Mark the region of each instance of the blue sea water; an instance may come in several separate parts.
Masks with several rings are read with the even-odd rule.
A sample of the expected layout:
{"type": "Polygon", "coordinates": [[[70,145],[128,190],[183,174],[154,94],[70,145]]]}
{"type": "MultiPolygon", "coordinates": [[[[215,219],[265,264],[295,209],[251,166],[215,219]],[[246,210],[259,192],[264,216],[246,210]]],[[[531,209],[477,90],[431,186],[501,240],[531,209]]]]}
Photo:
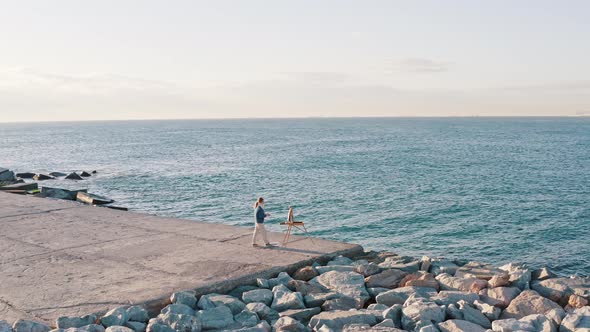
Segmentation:
{"type": "Polygon", "coordinates": [[[272,215],[268,228],[280,230],[277,223],[286,217],[288,206],[294,206],[296,218],[307,222],[313,236],[358,243],[369,249],[383,249],[414,256],[428,255],[470,259],[498,264],[514,261],[528,263],[533,266],[547,265],[562,274],[590,274],[590,118],[373,118],[364,119],[212,120],[0,124],[0,166],[23,172],[98,170],[98,174],[85,182],[49,181],[48,186],[82,188],[114,198],[121,205],[136,211],[217,223],[252,226],[252,204],[257,196],[263,196],[272,215]]]}

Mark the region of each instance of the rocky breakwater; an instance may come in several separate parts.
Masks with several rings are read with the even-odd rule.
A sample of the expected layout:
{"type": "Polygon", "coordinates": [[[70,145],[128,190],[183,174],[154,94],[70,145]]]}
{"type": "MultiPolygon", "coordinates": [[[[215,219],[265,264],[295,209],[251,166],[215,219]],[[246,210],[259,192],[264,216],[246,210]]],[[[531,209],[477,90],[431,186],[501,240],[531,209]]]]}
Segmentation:
{"type": "MultiPolygon", "coordinates": [[[[137,306],[117,307],[100,316],[60,317],[56,322],[54,332],[146,332],[254,331],[417,331],[421,332],[536,331],[561,332],[590,331],[590,278],[573,277],[563,278],[557,277],[546,268],[532,270],[523,265],[513,264],[497,267],[485,264],[424,257],[420,260],[384,252],[370,252],[356,258],[337,257],[325,265],[315,264],[299,269],[292,275],[282,272],[272,279],[258,279],[256,284],[239,286],[227,294],[197,294],[193,291],[178,292],[171,295],[169,304],[151,317],[144,308],[137,306]]],[[[49,332],[52,328],[36,322],[19,320],[11,326],[0,321],[0,332],[49,332]]]]}

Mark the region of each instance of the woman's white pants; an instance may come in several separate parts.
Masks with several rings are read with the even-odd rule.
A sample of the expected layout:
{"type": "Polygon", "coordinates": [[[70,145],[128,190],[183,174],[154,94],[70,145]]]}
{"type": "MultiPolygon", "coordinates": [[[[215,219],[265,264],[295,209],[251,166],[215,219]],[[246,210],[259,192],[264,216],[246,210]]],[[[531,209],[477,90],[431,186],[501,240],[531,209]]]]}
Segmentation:
{"type": "Polygon", "coordinates": [[[258,236],[260,233],[262,236],[262,238],[265,244],[269,243],[267,236],[267,233],[265,228],[264,223],[255,223],[255,227],[253,235],[252,244],[255,244],[258,236]]]}

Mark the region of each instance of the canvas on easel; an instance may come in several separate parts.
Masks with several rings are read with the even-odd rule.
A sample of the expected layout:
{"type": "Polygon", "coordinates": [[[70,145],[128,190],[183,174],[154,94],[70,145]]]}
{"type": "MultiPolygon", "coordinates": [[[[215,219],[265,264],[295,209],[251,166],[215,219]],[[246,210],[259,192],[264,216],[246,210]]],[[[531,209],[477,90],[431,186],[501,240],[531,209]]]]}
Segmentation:
{"type": "Polygon", "coordinates": [[[305,233],[308,238],[309,236],[307,230],[303,221],[294,221],[294,217],[293,208],[289,206],[288,217],[286,222],[281,222],[280,225],[284,225],[288,227],[287,228],[283,241],[283,246],[286,246],[290,237],[293,228],[299,229],[305,233]]]}

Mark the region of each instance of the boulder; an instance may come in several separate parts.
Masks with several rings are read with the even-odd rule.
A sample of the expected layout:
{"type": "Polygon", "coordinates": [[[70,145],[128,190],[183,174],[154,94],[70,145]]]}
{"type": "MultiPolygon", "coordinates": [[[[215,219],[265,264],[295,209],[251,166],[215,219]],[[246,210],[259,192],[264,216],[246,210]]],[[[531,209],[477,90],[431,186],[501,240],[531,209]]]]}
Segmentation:
{"type": "Polygon", "coordinates": [[[464,301],[459,301],[458,303],[460,312],[462,313],[463,320],[471,322],[486,329],[491,328],[491,322],[482,312],[468,304],[464,301]]]}
{"type": "Polygon", "coordinates": [[[122,326],[126,323],[128,319],[127,308],[125,307],[118,307],[108,311],[102,318],[101,316],[100,322],[103,326],[107,327],[114,326],[122,326]]]}
{"type": "Polygon", "coordinates": [[[198,332],[202,330],[201,320],[196,317],[192,315],[180,314],[176,314],[169,312],[168,313],[159,315],[157,318],[161,323],[169,326],[176,331],[183,332],[198,332]]]}
{"type": "Polygon", "coordinates": [[[111,326],[107,328],[106,328],[105,332],[135,332],[132,329],[124,326],[111,326]]]}
{"type": "Polygon", "coordinates": [[[466,320],[461,320],[454,319],[448,320],[437,324],[438,329],[442,332],[484,332],[487,330],[480,326],[471,322],[466,320]]]}
{"type": "Polygon", "coordinates": [[[292,309],[304,309],[305,307],[301,293],[297,292],[293,292],[284,285],[280,284],[272,289],[273,297],[271,307],[272,309],[280,312],[285,310],[292,309]]]}
{"type": "Polygon", "coordinates": [[[32,178],[37,181],[50,180],[55,179],[54,177],[49,175],[43,174],[37,174],[32,178]]]}
{"type": "Polygon", "coordinates": [[[191,316],[195,315],[195,310],[188,306],[180,303],[174,303],[169,305],[168,305],[162,309],[160,313],[163,315],[165,315],[169,313],[173,314],[182,315],[191,315],[191,316]]]}
{"type": "Polygon", "coordinates": [[[382,304],[389,306],[396,304],[404,304],[407,299],[412,295],[416,297],[423,298],[429,298],[437,295],[436,289],[430,288],[410,286],[398,288],[379,294],[376,298],[376,302],[382,304]]]}
{"type": "Polygon", "coordinates": [[[293,278],[297,280],[308,281],[315,277],[319,275],[319,274],[314,267],[310,266],[306,266],[306,267],[301,268],[296,271],[293,276],[293,278]]]}
{"type": "Polygon", "coordinates": [[[487,281],[475,278],[462,278],[450,276],[449,274],[444,273],[437,276],[436,275],[436,279],[440,285],[440,289],[442,290],[461,291],[465,291],[477,293],[482,289],[486,288],[488,285],[487,281]]]}
{"type": "Polygon", "coordinates": [[[42,186],[39,196],[42,197],[47,197],[66,200],[76,200],[78,191],[79,192],[86,192],[87,190],[86,189],[76,190],[70,190],[59,188],[54,188],[42,186]]]}
{"type": "MultiPolygon", "coordinates": [[[[87,325],[77,328],[75,328],[76,331],[74,332],[105,332],[106,329],[101,325],[95,324],[89,324],[91,325],[87,325]]],[[[72,328],[65,330],[69,332],[72,328]]]]}
{"type": "Polygon", "coordinates": [[[501,313],[501,309],[499,308],[483,302],[477,300],[473,303],[475,308],[476,308],[480,311],[491,321],[497,320],[499,317],[501,313]]]}
{"type": "Polygon", "coordinates": [[[348,310],[356,308],[356,304],[357,304],[356,300],[352,298],[344,296],[328,300],[324,302],[321,306],[321,307],[323,311],[342,310],[348,310]]]}
{"type": "Polygon", "coordinates": [[[205,309],[211,309],[212,307],[223,306],[229,307],[234,315],[242,311],[247,305],[235,297],[228,295],[224,295],[213,293],[212,294],[202,295],[197,304],[198,308],[205,309]]]}
{"type": "Polygon", "coordinates": [[[147,326],[148,325],[144,322],[131,321],[127,321],[125,324],[125,327],[127,327],[136,332],[142,332],[146,330],[147,326]]]}
{"type": "Polygon", "coordinates": [[[240,285],[242,286],[238,286],[230,291],[228,294],[229,295],[239,299],[242,299],[243,293],[252,290],[259,289],[259,287],[251,285],[240,285]]]}
{"type": "Polygon", "coordinates": [[[464,278],[473,278],[480,279],[488,281],[496,275],[507,275],[507,272],[491,265],[478,262],[470,262],[462,266],[457,269],[454,275],[455,277],[464,278]]]}
{"type": "Polygon", "coordinates": [[[569,332],[582,331],[586,332],[590,331],[590,307],[586,306],[586,307],[576,309],[566,315],[562,322],[558,332],[569,332]]]}
{"type": "Polygon", "coordinates": [[[531,282],[531,288],[536,291],[541,295],[563,305],[567,304],[571,295],[573,294],[581,296],[586,298],[590,297],[590,278],[572,277],[574,278],[552,278],[544,280],[539,280],[531,282]]]}
{"type": "Polygon", "coordinates": [[[471,304],[480,299],[479,298],[478,294],[473,293],[469,292],[455,291],[441,291],[432,298],[437,304],[442,305],[446,305],[458,303],[460,301],[464,301],[471,304]]]}
{"type": "Polygon", "coordinates": [[[532,276],[531,272],[525,265],[521,264],[510,263],[505,265],[499,268],[509,273],[511,285],[512,287],[516,287],[522,290],[527,290],[531,288],[529,284],[531,280],[532,276]]]}
{"type": "Polygon", "coordinates": [[[418,322],[425,322],[437,324],[445,320],[445,312],[444,307],[439,306],[434,303],[424,303],[416,302],[402,309],[402,317],[401,321],[403,329],[412,331],[416,328],[418,322]]]}
{"type": "Polygon", "coordinates": [[[357,308],[362,308],[366,300],[370,298],[365,286],[365,284],[363,276],[354,272],[346,272],[330,271],[312,279],[309,283],[317,284],[330,290],[339,293],[357,300],[357,308]]]}
{"type": "Polygon", "coordinates": [[[326,264],[327,266],[336,265],[352,265],[353,263],[353,261],[349,258],[348,258],[341,255],[339,256],[338,256],[333,259],[326,264]]]}
{"type": "Polygon", "coordinates": [[[250,311],[255,312],[261,320],[265,320],[269,322],[270,322],[279,318],[279,316],[278,312],[272,309],[263,303],[250,303],[246,305],[246,309],[250,311]]]}
{"type": "Polygon", "coordinates": [[[492,330],[502,332],[556,332],[557,330],[554,322],[549,319],[543,315],[534,314],[532,315],[526,316],[518,320],[514,318],[497,320],[492,322],[492,330]]]}
{"type": "Polygon", "coordinates": [[[511,283],[509,274],[505,273],[501,274],[497,274],[492,277],[488,282],[490,288],[498,287],[502,287],[509,286],[511,283]]]}
{"type": "Polygon", "coordinates": [[[528,291],[524,291],[517,296],[502,313],[500,317],[502,319],[514,318],[519,319],[529,315],[538,314],[542,314],[554,320],[558,326],[561,320],[565,315],[565,311],[556,303],[548,299],[543,297],[536,292],[530,290],[528,291]]]}
{"type": "Polygon", "coordinates": [[[0,320],[0,332],[13,332],[12,329],[11,325],[5,320],[0,320]]]}
{"type": "Polygon", "coordinates": [[[149,316],[147,310],[142,307],[143,306],[134,305],[126,309],[128,317],[128,321],[144,322],[148,322],[149,320],[149,316]]]}
{"type": "Polygon", "coordinates": [[[0,168],[0,182],[12,182],[16,180],[16,178],[14,172],[4,168],[0,168]]]}
{"type": "Polygon", "coordinates": [[[253,327],[247,327],[235,330],[231,330],[233,331],[240,332],[271,332],[271,327],[268,322],[264,321],[262,321],[255,326],[253,327]]]}
{"type": "Polygon", "coordinates": [[[342,295],[338,293],[334,292],[331,292],[327,293],[315,293],[309,294],[304,296],[304,301],[308,308],[309,307],[318,307],[322,305],[325,301],[334,299],[338,298],[343,296],[342,295]]]}
{"type": "Polygon", "coordinates": [[[336,331],[341,331],[345,325],[356,323],[357,324],[364,324],[373,325],[377,324],[377,319],[375,315],[370,312],[359,310],[348,310],[344,311],[340,310],[341,311],[328,311],[322,312],[312,317],[310,320],[309,326],[318,331],[323,326],[325,326],[336,331]]]}
{"type": "Polygon", "coordinates": [[[276,278],[274,278],[268,279],[269,288],[271,289],[276,286],[281,284],[287,286],[290,281],[293,280],[290,275],[285,272],[280,272],[276,278]]]}
{"type": "Polygon", "coordinates": [[[408,260],[407,257],[387,257],[383,263],[378,264],[379,267],[383,269],[395,269],[403,271],[409,273],[413,273],[419,271],[421,263],[421,261],[417,260],[411,260],[413,259],[408,260]]]}
{"type": "Polygon", "coordinates": [[[285,316],[290,317],[297,320],[302,322],[306,322],[310,320],[311,318],[312,317],[320,313],[321,309],[318,307],[312,307],[314,308],[298,309],[294,309],[286,310],[282,312],[279,313],[279,316],[283,317],[285,316]]]}
{"type": "Polygon", "coordinates": [[[14,323],[12,328],[14,332],[47,332],[51,330],[52,329],[48,326],[44,324],[37,322],[29,320],[18,319],[14,323]]]}
{"type": "MultiPolygon", "coordinates": [[[[383,322],[373,326],[366,324],[349,324],[344,326],[342,332],[403,332],[403,330],[398,329],[394,327],[390,327],[386,325],[385,326],[383,322]]],[[[321,329],[317,331],[323,332],[329,330],[325,329],[321,329]]],[[[331,328],[329,331],[334,331],[331,328]]]]}
{"type": "Polygon", "coordinates": [[[255,290],[248,291],[243,293],[242,298],[243,302],[246,303],[260,302],[270,306],[273,300],[273,293],[271,290],[267,289],[257,289],[255,290]]]}
{"type": "Polygon", "coordinates": [[[430,262],[430,273],[431,273],[435,276],[437,276],[444,273],[448,274],[452,276],[454,275],[459,267],[458,265],[451,261],[443,258],[444,259],[432,259],[430,262]]]}
{"type": "MultiPolygon", "coordinates": [[[[65,177],[65,179],[74,180],[85,180],[81,176],[74,172],[73,172],[69,174],[65,177]]],[[[155,326],[154,328],[156,328],[155,326]]]]}
{"type": "Polygon", "coordinates": [[[154,318],[149,320],[146,330],[146,332],[176,332],[176,331],[166,324],[157,319],[158,318],[154,318]]]}
{"type": "Polygon", "coordinates": [[[78,328],[84,326],[94,324],[97,320],[96,315],[91,314],[80,317],[74,317],[62,316],[57,318],[56,323],[56,327],[62,329],[74,328],[78,328]]]}
{"type": "Polygon", "coordinates": [[[90,177],[91,175],[91,174],[85,171],[82,171],[80,174],[81,177],[90,177]]]}
{"type": "Polygon", "coordinates": [[[365,278],[365,282],[367,287],[380,287],[392,289],[398,287],[403,278],[409,274],[405,272],[400,270],[390,269],[370,276],[365,278]]]}
{"type": "Polygon", "coordinates": [[[557,277],[555,273],[551,271],[548,267],[542,267],[531,272],[531,280],[544,280],[557,277]]]}
{"type": "Polygon", "coordinates": [[[257,314],[253,312],[246,309],[234,316],[234,320],[238,323],[243,327],[251,327],[256,326],[259,322],[259,318],[257,314]]]}
{"type": "Polygon", "coordinates": [[[578,295],[572,294],[569,298],[568,302],[565,308],[567,310],[572,310],[577,308],[581,308],[585,306],[588,306],[588,302],[589,303],[587,299],[583,297],[578,295]]]}
{"type": "Polygon", "coordinates": [[[354,272],[356,272],[366,277],[377,274],[377,273],[381,272],[381,268],[376,264],[372,262],[371,263],[355,265],[354,268],[354,272]]]}
{"type": "Polygon", "coordinates": [[[279,332],[307,332],[308,330],[303,324],[296,320],[290,317],[286,316],[282,317],[280,317],[273,325],[273,330],[279,332]]]}
{"type": "Polygon", "coordinates": [[[406,276],[399,282],[399,287],[411,286],[424,287],[433,288],[438,291],[440,287],[438,283],[432,274],[421,271],[413,273],[406,276]]]}
{"type": "Polygon", "coordinates": [[[268,280],[269,279],[257,278],[256,281],[258,287],[261,288],[265,288],[270,289],[270,286],[268,280]]]}
{"type": "Polygon", "coordinates": [[[37,190],[39,185],[35,182],[30,183],[26,183],[22,182],[24,183],[17,183],[5,185],[0,184],[0,190],[4,191],[15,190],[21,190],[28,191],[37,190]]]}
{"type": "MultiPolygon", "coordinates": [[[[16,173],[16,177],[18,178],[25,179],[31,179],[36,175],[35,173],[25,172],[23,173],[16,173]]],[[[0,175],[2,174],[4,173],[0,173],[0,175]]],[[[51,173],[50,174],[51,176],[51,173]]]]}
{"type": "Polygon", "coordinates": [[[315,268],[319,274],[321,274],[332,271],[345,272],[351,272],[355,270],[355,267],[351,265],[330,265],[328,266],[319,266],[315,268]]]}
{"type": "Polygon", "coordinates": [[[49,175],[50,175],[57,178],[58,177],[63,177],[67,175],[66,173],[58,172],[50,172],[49,175]]]}
{"type": "Polygon", "coordinates": [[[484,289],[479,292],[480,298],[483,302],[496,306],[500,308],[505,308],[509,305],[511,301],[519,295],[521,291],[515,287],[498,287],[494,288],[484,289]]]}
{"type": "Polygon", "coordinates": [[[367,310],[384,311],[388,309],[389,307],[389,306],[382,304],[376,303],[372,303],[374,304],[370,304],[367,308],[367,310]]]}
{"type": "Polygon", "coordinates": [[[391,319],[397,328],[401,328],[401,323],[402,311],[403,307],[399,304],[395,304],[383,312],[383,318],[386,319],[391,319]]]}
{"type": "Polygon", "coordinates": [[[379,287],[378,287],[367,287],[367,290],[371,298],[374,298],[381,293],[386,292],[392,289],[387,288],[379,287]]]}
{"type": "Polygon", "coordinates": [[[182,291],[180,292],[176,292],[172,294],[170,299],[172,303],[183,304],[193,309],[197,308],[196,307],[197,299],[194,291],[182,291]]]}
{"type": "Polygon", "coordinates": [[[299,280],[290,280],[287,286],[290,290],[300,292],[303,296],[314,293],[323,293],[327,291],[328,290],[316,284],[311,284],[308,282],[303,281],[299,280]]]}
{"type": "Polygon", "coordinates": [[[223,305],[219,305],[212,309],[200,310],[196,313],[196,317],[200,320],[203,329],[222,329],[229,326],[233,324],[234,322],[232,311],[230,308],[223,305]]]}

